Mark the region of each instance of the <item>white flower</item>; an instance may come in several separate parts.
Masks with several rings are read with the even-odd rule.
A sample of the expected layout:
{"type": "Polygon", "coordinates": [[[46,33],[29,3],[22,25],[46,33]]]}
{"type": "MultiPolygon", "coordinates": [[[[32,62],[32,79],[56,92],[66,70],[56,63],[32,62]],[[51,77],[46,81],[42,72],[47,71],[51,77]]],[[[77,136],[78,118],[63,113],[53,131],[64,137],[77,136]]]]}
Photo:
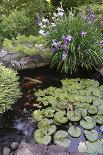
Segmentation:
{"type": "Polygon", "coordinates": [[[57,16],[58,16],[62,17],[64,14],[64,12],[58,12],[57,16]]]}
{"type": "Polygon", "coordinates": [[[57,25],[55,23],[51,23],[51,26],[54,27],[57,25]]]}
{"type": "Polygon", "coordinates": [[[40,23],[37,24],[40,26],[44,25],[40,22],[40,23]]]}
{"type": "Polygon", "coordinates": [[[53,13],[53,16],[56,17],[57,17],[57,13],[53,13]]]}
{"type": "Polygon", "coordinates": [[[46,34],[44,30],[40,30],[39,33],[40,34],[44,36],[46,35],[46,34]]]}
{"type": "Polygon", "coordinates": [[[46,28],[47,26],[46,25],[42,25],[41,28],[46,28]]]}
{"type": "Polygon", "coordinates": [[[43,17],[42,22],[47,23],[49,22],[49,20],[45,18],[44,19],[43,17]]]}
{"type": "Polygon", "coordinates": [[[62,8],[58,7],[57,10],[59,12],[64,12],[64,9],[61,7],[62,8]]]}

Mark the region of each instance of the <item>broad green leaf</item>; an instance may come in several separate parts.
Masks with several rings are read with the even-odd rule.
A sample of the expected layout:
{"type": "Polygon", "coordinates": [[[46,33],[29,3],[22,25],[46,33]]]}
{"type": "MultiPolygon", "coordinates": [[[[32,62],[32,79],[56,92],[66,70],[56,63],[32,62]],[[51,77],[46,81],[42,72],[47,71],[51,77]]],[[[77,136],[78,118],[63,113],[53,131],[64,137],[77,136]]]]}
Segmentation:
{"type": "Polygon", "coordinates": [[[80,113],[73,111],[68,111],[67,114],[67,118],[71,121],[75,122],[80,120],[81,118],[81,117],[80,113]]]}
{"type": "Polygon", "coordinates": [[[43,129],[39,129],[34,132],[34,137],[35,141],[39,144],[45,144],[46,145],[50,143],[51,141],[51,136],[46,133],[43,129]]]}
{"type": "Polygon", "coordinates": [[[54,143],[60,146],[65,147],[69,147],[70,145],[70,139],[68,137],[68,133],[64,131],[60,130],[61,131],[57,131],[54,136],[54,143]]]}
{"type": "Polygon", "coordinates": [[[81,133],[81,129],[79,127],[75,127],[73,126],[68,129],[68,133],[73,137],[80,137],[81,133]]]}
{"type": "Polygon", "coordinates": [[[92,117],[88,116],[87,116],[80,121],[80,125],[85,129],[89,130],[94,128],[96,126],[96,122],[95,121],[92,117]]]}
{"type": "Polygon", "coordinates": [[[86,130],[85,129],[84,134],[89,141],[96,141],[98,138],[98,132],[96,130],[92,130],[88,131],[86,130]]]}

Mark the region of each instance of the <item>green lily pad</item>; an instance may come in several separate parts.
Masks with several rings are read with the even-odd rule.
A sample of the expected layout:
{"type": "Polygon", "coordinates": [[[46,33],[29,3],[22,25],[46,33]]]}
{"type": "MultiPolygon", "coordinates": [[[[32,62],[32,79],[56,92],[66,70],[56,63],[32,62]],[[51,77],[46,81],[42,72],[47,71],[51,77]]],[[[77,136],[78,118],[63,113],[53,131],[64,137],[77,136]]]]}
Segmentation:
{"type": "Polygon", "coordinates": [[[42,111],[38,110],[35,110],[32,115],[33,115],[33,119],[36,121],[41,121],[43,118],[44,117],[42,111]]]}
{"type": "Polygon", "coordinates": [[[80,120],[81,118],[81,117],[80,113],[79,113],[75,111],[68,111],[67,114],[67,118],[71,121],[75,122],[80,120]]]}
{"type": "Polygon", "coordinates": [[[98,132],[95,130],[88,131],[86,130],[85,129],[84,134],[89,141],[96,141],[98,138],[98,132]]]}
{"type": "Polygon", "coordinates": [[[98,110],[96,107],[91,105],[89,108],[88,112],[91,114],[97,114],[98,110]]]}
{"type": "Polygon", "coordinates": [[[95,121],[92,117],[88,116],[87,116],[80,121],[80,125],[85,129],[89,130],[94,128],[96,126],[96,122],[95,121]]]}
{"type": "Polygon", "coordinates": [[[103,100],[101,99],[95,99],[97,100],[93,101],[93,105],[97,107],[102,104],[103,104],[103,100]]]}
{"type": "Polygon", "coordinates": [[[35,141],[39,144],[43,144],[48,145],[51,141],[51,136],[46,133],[43,129],[39,129],[35,131],[34,136],[35,141]]]}
{"type": "Polygon", "coordinates": [[[87,110],[82,108],[78,108],[74,110],[78,113],[80,113],[81,116],[84,117],[87,115],[87,110]]]}
{"type": "Polygon", "coordinates": [[[95,154],[97,151],[95,147],[95,145],[92,145],[94,144],[87,141],[85,142],[80,142],[78,147],[78,151],[82,153],[95,154]]]}
{"type": "Polygon", "coordinates": [[[96,115],[93,117],[97,123],[102,125],[103,123],[103,115],[98,115],[100,114],[96,115]]]}
{"type": "Polygon", "coordinates": [[[48,119],[46,118],[42,120],[43,121],[38,122],[38,128],[45,129],[49,128],[52,123],[53,125],[53,120],[52,119],[48,119]]]}
{"type": "Polygon", "coordinates": [[[59,123],[65,123],[69,120],[68,119],[65,115],[66,115],[66,112],[64,111],[58,111],[60,112],[56,112],[54,116],[54,120],[59,123]]]}
{"type": "Polygon", "coordinates": [[[97,153],[101,154],[99,155],[103,154],[103,145],[102,140],[97,140],[97,141],[93,143],[96,149],[97,153]]]}
{"type": "Polygon", "coordinates": [[[50,118],[54,116],[55,110],[52,108],[51,107],[44,109],[43,112],[46,117],[50,118]]]}
{"type": "Polygon", "coordinates": [[[63,109],[64,110],[66,108],[67,102],[63,101],[59,101],[57,104],[57,107],[62,110],[63,109]]]}
{"type": "Polygon", "coordinates": [[[60,146],[65,147],[69,147],[70,145],[70,139],[68,137],[68,133],[64,131],[60,130],[61,131],[57,131],[54,136],[54,143],[60,146]]]}
{"type": "Polygon", "coordinates": [[[75,127],[73,126],[69,128],[68,131],[68,132],[71,136],[77,138],[75,137],[80,137],[81,133],[81,129],[79,127],[75,127]]]}

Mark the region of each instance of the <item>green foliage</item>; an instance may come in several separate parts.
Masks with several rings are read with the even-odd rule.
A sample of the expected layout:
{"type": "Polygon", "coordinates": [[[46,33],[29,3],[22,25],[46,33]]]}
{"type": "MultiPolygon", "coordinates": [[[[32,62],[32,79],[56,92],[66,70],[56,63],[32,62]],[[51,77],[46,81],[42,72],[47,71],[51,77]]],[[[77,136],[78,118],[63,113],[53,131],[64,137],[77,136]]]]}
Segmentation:
{"type": "Polygon", "coordinates": [[[29,31],[30,26],[30,22],[31,22],[29,17],[27,17],[25,10],[21,10],[23,11],[14,11],[12,12],[8,15],[4,15],[2,19],[1,26],[2,32],[5,38],[8,37],[6,38],[16,37],[18,33],[19,34],[23,34],[28,33],[25,31],[29,31]]]}
{"type": "Polygon", "coordinates": [[[12,104],[14,104],[20,96],[19,82],[18,81],[19,79],[16,72],[8,68],[6,68],[0,64],[0,114],[1,114],[8,110],[9,109],[11,109],[12,104]]]}
{"type": "Polygon", "coordinates": [[[15,40],[14,37],[12,40],[6,39],[3,41],[3,48],[7,51],[18,52],[24,55],[31,55],[38,54],[42,53],[40,54],[45,57],[49,55],[50,54],[49,49],[45,48],[44,45],[44,38],[41,36],[35,36],[31,35],[28,37],[24,35],[18,35],[15,40]]]}
{"type": "Polygon", "coordinates": [[[51,60],[51,67],[53,67],[55,66],[60,70],[67,73],[69,71],[78,70],[79,67],[89,69],[98,65],[98,62],[101,62],[102,58],[102,52],[103,50],[101,45],[100,44],[100,43],[102,39],[99,29],[94,23],[88,23],[83,20],[80,16],[76,16],[71,12],[68,13],[70,14],[66,17],[59,18],[55,23],[56,24],[55,29],[51,27],[51,29],[49,33],[46,37],[47,46],[48,45],[53,47],[51,48],[56,50],[53,53],[51,60]],[[65,39],[68,38],[68,36],[70,40],[66,43],[65,44],[65,39]],[[58,44],[56,45],[55,46],[55,41],[58,44]]]}
{"type": "MultiPolygon", "coordinates": [[[[96,151],[97,152],[102,152],[102,150],[99,151],[97,147],[98,143],[102,146],[101,139],[99,142],[98,137],[98,132],[91,130],[97,126],[95,125],[99,125],[101,126],[100,130],[102,131],[103,119],[103,85],[100,86],[99,82],[94,80],[77,78],[75,79],[65,79],[61,80],[62,84],[63,84],[62,88],[49,87],[49,88],[42,90],[39,89],[35,94],[37,98],[38,104],[42,106],[40,110],[36,110],[33,112],[33,116],[34,120],[38,123],[38,129],[35,131],[41,130],[46,133],[46,136],[51,136],[51,139],[48,144],[49,144],[53,137],[53,139],[55,144],[65,147],[68,147],[70,144],[70,139],[74,138],[72,137],[77,138],[81,136],[81,134],[84,134],[86,138],[89,140],[84,143],[80,143],[78,148],[80,152],[85,152],[85,151],[89,153],[96,151]],[[66,126],[66,131],[61,130],[66,126]],[[91,151],[89,145],[89,143],[91,147],[91,151]],[[94,140],[95,142],[95,148],[94,145],[94,140]],[[95,92],[100,92],[98,93],[93,93],[95,92]],[[87,146],[84,144],[87,143],[87,146]]],[[[41,143],[43,144],[47,143],[45,139],[40,141],[39,137],[35,137],[34,135],[34,139],[35,139],[37,143],[41,143]]]]}

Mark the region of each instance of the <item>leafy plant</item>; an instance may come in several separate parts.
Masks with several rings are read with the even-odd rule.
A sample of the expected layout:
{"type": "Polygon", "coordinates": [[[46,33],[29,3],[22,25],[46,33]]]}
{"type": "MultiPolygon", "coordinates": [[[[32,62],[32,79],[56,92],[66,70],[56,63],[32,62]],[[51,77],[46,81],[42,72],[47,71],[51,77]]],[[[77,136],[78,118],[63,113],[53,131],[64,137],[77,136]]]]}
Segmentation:
{"type": "Polygon", "coordinates": [[[45,57],[48,57],[50,53],[48,48],[47,50],[44,46],[44,38],[40,36],[35,36],[31,35],[28,37],[24,35],[18,35],[15,40],[14,37],[12,40],[6,39],[4,40],[3,45],[4,50],[8,51],[8,52],[10,51],[20,53],[24,55],[29,55],[40,54],[45,57]]]}
{"type": "Polygon", "coordinates": [[[19,77],[18,77],[16,72],[14,70],[7,68],[6,68],[0,64],[0,114],[2,114],[6,111],[10,109],[11,109],[12,106],[17,100],[20,96],[21,93],[20,92],[19,84],[18,80],[19,82],[19,77]]]}
{"type": "Polygon", "coordinates": [[[72,12],[69,12],[68,16],[65,16],[63,8],[61,7],[57,9],[57,15],[56,13],[52,14],[54,15],[52,18],[53,20],[51,24],[46,18],[44,26],[42,21],[39,25],[41,25],[41,30],[38,32],[42,35],[45,36],[47,45],[51,48],[53,55],[52,53],[51,62],[51,67],[56,67],[60,70],[66,73],[69,71],[75,71],[80,67],[88,69],[91,69],[92,67],[96,67],[97,64],[102,61],[102,47],[101,43],[102,39],[99,29],[94,23],[95,17],[93,13],[92,12],[88,12],[88,18],[84,19],[78,15],[74,15],[76,14],[72,12]]]}

